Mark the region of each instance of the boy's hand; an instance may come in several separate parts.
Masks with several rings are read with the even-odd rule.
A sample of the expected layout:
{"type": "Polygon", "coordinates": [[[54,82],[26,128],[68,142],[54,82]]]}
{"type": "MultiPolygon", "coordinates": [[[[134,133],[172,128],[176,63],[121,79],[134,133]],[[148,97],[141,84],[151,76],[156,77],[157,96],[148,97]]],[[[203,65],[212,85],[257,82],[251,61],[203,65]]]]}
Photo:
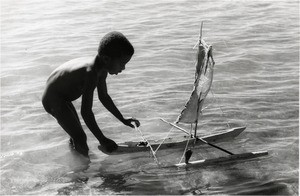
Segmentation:
{"type": "Polygon", "coordinates": [[[128,119],[124,119],[123,121],[124,125],[131,126],[129,127],[134,128],[135,126],[131,123],[135,123],[135,124],[138,128],[140,126],[140,122],[136,119],[134,118],[130,118],[128,119]]]}
{"type": "Polygon", "coordinates": [[[100,142],[101,146],[103,146],[106,151],[110,153],[116,150],[117,150],[118,146],[114,141],[110,139],[105,137],[106,138],[103,138],[100,142]]]}

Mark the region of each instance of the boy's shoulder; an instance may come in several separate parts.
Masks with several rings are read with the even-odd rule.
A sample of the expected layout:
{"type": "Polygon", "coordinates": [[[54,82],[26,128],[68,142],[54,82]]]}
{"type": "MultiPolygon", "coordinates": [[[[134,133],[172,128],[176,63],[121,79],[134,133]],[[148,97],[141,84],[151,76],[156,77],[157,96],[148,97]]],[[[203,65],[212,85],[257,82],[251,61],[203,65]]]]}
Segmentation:
{"type": "Polygon", "coordinates": [[[78,58],[72,59],[62,64],[62,66],[69,66],[84,65],[89,65],[94,63],[94,57],[80,57],[78,58]]]}
{"type": "Polygon", "coordinates": [[[73,70],[80,69],[80,68],[92,66],[94,62],[94,58],[92,57],[79,57],[81,58],[76,58],[68,61],[64,63],[57,67],[54,71],[65,70],[73,70]]]}

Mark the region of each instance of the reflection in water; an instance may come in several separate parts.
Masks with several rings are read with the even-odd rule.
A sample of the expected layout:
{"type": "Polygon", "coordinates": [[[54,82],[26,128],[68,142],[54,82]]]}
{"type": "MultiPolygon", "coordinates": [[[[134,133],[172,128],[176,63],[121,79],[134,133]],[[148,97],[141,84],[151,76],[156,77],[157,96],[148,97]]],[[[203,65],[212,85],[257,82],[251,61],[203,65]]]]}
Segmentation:
{"type": "Polygon", "coordinates": [[[86,172],[89,168],[91,163],[90,157],[86,157],[80,154],[71,148],[71,155],[72,156],[68,157],[68,162],[71,164],[72,168],[71,166],[72,171],[65,174],[63,177],[69,178],[68,185],[57,190],[57,194],[60,195],[69,195],[73,193],[79,193],[80,195],[80,191],[85,189],[84,188],[88,185],[86,185],[89,179],[88,174],[87,176],[86,172]]]}
{"type": "Polygon", "coordinates": [[[76,193],[80,194],[83,189],[84,191],[84,187],[85,187],[87,182],[89,178],[85,177],[80,177],[73,179],[71,182],[71,184],[65,187],[58,189],[57,192],[58,195],[68,195],[76,193]]]}
{"type": "Polygon", "coordinates": [[[207,195],[217,195],[221,194],[238,195],[294,195],[290,190],[294,188],[289,186],[289,184],[298,182],[298,179],[288,179],[272,180],[268,179],[268,176],[261,172],[257,172],[255,167],[250,167],[249,165],[255,166],[256,162],[255,161],[251,162],[252,161],[243,163],[237,162],[233,162],[225,164],[218,164],[218,165],[195,168],[185,169],[179,174],[174,176],[176,182],[180,182],[180,180],[183,185],[179,191],[180,194],[207,195]]]}
{"type": "Polygon", "coordinates": [[[147,193],[150,194],[162,194],[166,193],[164,186],[164,179],[162,179],[160,175],[163,171],[154,164],[152,163],[152,159],[147,156],[149,155],[144,156],[138,154],[129,156],[107,157],[106,161],[101,161],[101,165],[98,169],[96,174],[91,177],[90,181],[95,181],[96,178],[98,182],[101,181],[101,183],[94,183],[91,188],[94,192],[92,193],[107,194],[113,194],[117,193],[124,194],[131,194],[138,195],[147,193]]]}
{"type": "Polygon", "coordinates": [[[132,190],[132,186],[129,181],[130,181],[130,176],[134,174],[139,172],[131,172],[120,174],[104,174],[101,172],[94,176],[95,177],[100,177],[103,181],[100,185],[96,186],[93,186],[93,188],[100,192],[103,192],[110,191],[118,193],[121,192],[131,192],[132,190]]]}
{"type": "MultiPolygon", "coordinates": [[[[240,185],[242,186],[236,187],[235,186],[234,194],[243,195],[293,195],[293,193],[291,192],[289,192],[288,187],[289,187],[286,180],[288,180],[288,179],[284,179],[282,180],[278,180],[267,182],[261,183],[263,182],[247,182],[240,185]],[[251,187],[251,189],[248,188],[251,187]]],[[[296,183],[297,182],[296,178],[295,180],[289,180],[291,184],[292,183],[296,183]]],[[[231,194],[233,193],[233,191],[229,191],[226,193],[231,194]]]]}
{"type": "Polygon", "coordinates": [[[109,157],[104,161],[95,155],[92,159],[92,163],[83,159],[77,153],[67,158],[72,162],[78,162],[72,166],[73,171],[60,176],[60,178],[68,178],[69,180],[65,182],[65,186],[57,190],[57,194],[62,195],[68,195],[73,194],[80,195],[93,194],[97,195],[120,194],[127,194],[142,195],[146,194],[157,195],[174,195],[183,194],[204,195],[227,194],[249,195],[266,194],[290,194],[289,190],[293,188],[288,184],[297,183],[297,179],[290,180],[288,179],[279,179],[275,181],[270,180],[267,175],[260,171],[265,168],[257,169],[261,165],[259,161],[268,161],[268,158],[254,160],[231,162],[200,167],[193,167],[185,169],[180,169],[173,167],[158,167],[149,162],[144,162],[144,158],[140,156],[127,156],[109,157]]]}

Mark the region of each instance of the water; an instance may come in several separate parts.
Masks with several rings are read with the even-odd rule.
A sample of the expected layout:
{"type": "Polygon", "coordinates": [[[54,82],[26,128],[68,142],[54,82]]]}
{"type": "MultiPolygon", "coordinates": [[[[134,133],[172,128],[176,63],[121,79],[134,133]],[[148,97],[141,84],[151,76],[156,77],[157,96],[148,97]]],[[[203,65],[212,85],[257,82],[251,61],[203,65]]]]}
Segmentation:
{"type": "MultiPolygon", "coordinates": [[[[299,116],[299,2],[291,0],[279,1],[239,1],[235,0],[221,1],[99,1],[93,0],[81,1],[37,0],[15,1],[1,1],[1,194],[165,194],[203,194],[298,195],[299,116]],[[268,150],[270,156],[250,161],[244,161],[180,170],[172,168],[158,168],[148,153],[118,156],[113,157],[102,154],[97,148],[97,142],[84,125],[88,138],[88,143],[91,150],[91,163],[88,162],[69,149],[67,136],[61,129],[53,118],[44,111],[40,100],[47,77],[57,66],[73,58],[96,55],[98,43],[102,36],[113,29],[123,32],[134,45],[136,53],[122,74],[108,77],[108,89],[117,106],[125,116],[133,116],[139,119],[142,125],[141,129],[148,139],[157,139],[165,137],[170,127],[156,119],[160,117],[174,121],[188,98],[192,89],[195,53],[192,48],[197,40],[201,21],[204,21],[203,35],[207,42],[213,45],[216,64],[213,87],[213,91],[217,101],[210,95],[207,103],[211,103],[204,113],[199,132],[204,135],[226,127],[227,120],[232,124],[247,125],[246,132],[232,141],[220,143],[219,145],[234,152],[268,150]],[[224,113],[220,112],[219,105],[224,113]]],[[[124,126],[105,110],[95,95],[94,104],[94,112],[99,125],[107,136],[118,142],[140,139],[140,135],[129,128],[124,126]]],[[[158,155],[165,165],[179,162],[183,149],[166,152],[160,151],[158,155]]],[[[196,152],[196,158],[225,155],[209,147],[203,147],[196,152]]],[[[74,103],[79,112],[80,99],[74,103]]],[[[182,134],[174,131],[173,135],[182,134]]]]}

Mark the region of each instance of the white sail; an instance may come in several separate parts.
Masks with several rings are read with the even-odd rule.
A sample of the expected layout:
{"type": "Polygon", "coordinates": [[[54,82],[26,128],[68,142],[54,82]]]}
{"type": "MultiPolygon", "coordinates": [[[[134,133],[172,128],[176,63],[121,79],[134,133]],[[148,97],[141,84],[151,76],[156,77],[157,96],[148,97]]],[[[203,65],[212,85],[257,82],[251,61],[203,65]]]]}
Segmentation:
{"type": "Polygon", "coordinates": [[[176,123],[187,123],[189,124],[197,122],[199,114],[201,113],[203,104],[206,97],[210,89],[212,83],[213,77],[213,72],[214,62],[212,56],[212,46],[207,45],[204,40],[200,38],[198,46],[197,58],[196,67],[195,77],[194,88],[190,97],[184,108],[181,113],[177,119],[176,123]]]}

